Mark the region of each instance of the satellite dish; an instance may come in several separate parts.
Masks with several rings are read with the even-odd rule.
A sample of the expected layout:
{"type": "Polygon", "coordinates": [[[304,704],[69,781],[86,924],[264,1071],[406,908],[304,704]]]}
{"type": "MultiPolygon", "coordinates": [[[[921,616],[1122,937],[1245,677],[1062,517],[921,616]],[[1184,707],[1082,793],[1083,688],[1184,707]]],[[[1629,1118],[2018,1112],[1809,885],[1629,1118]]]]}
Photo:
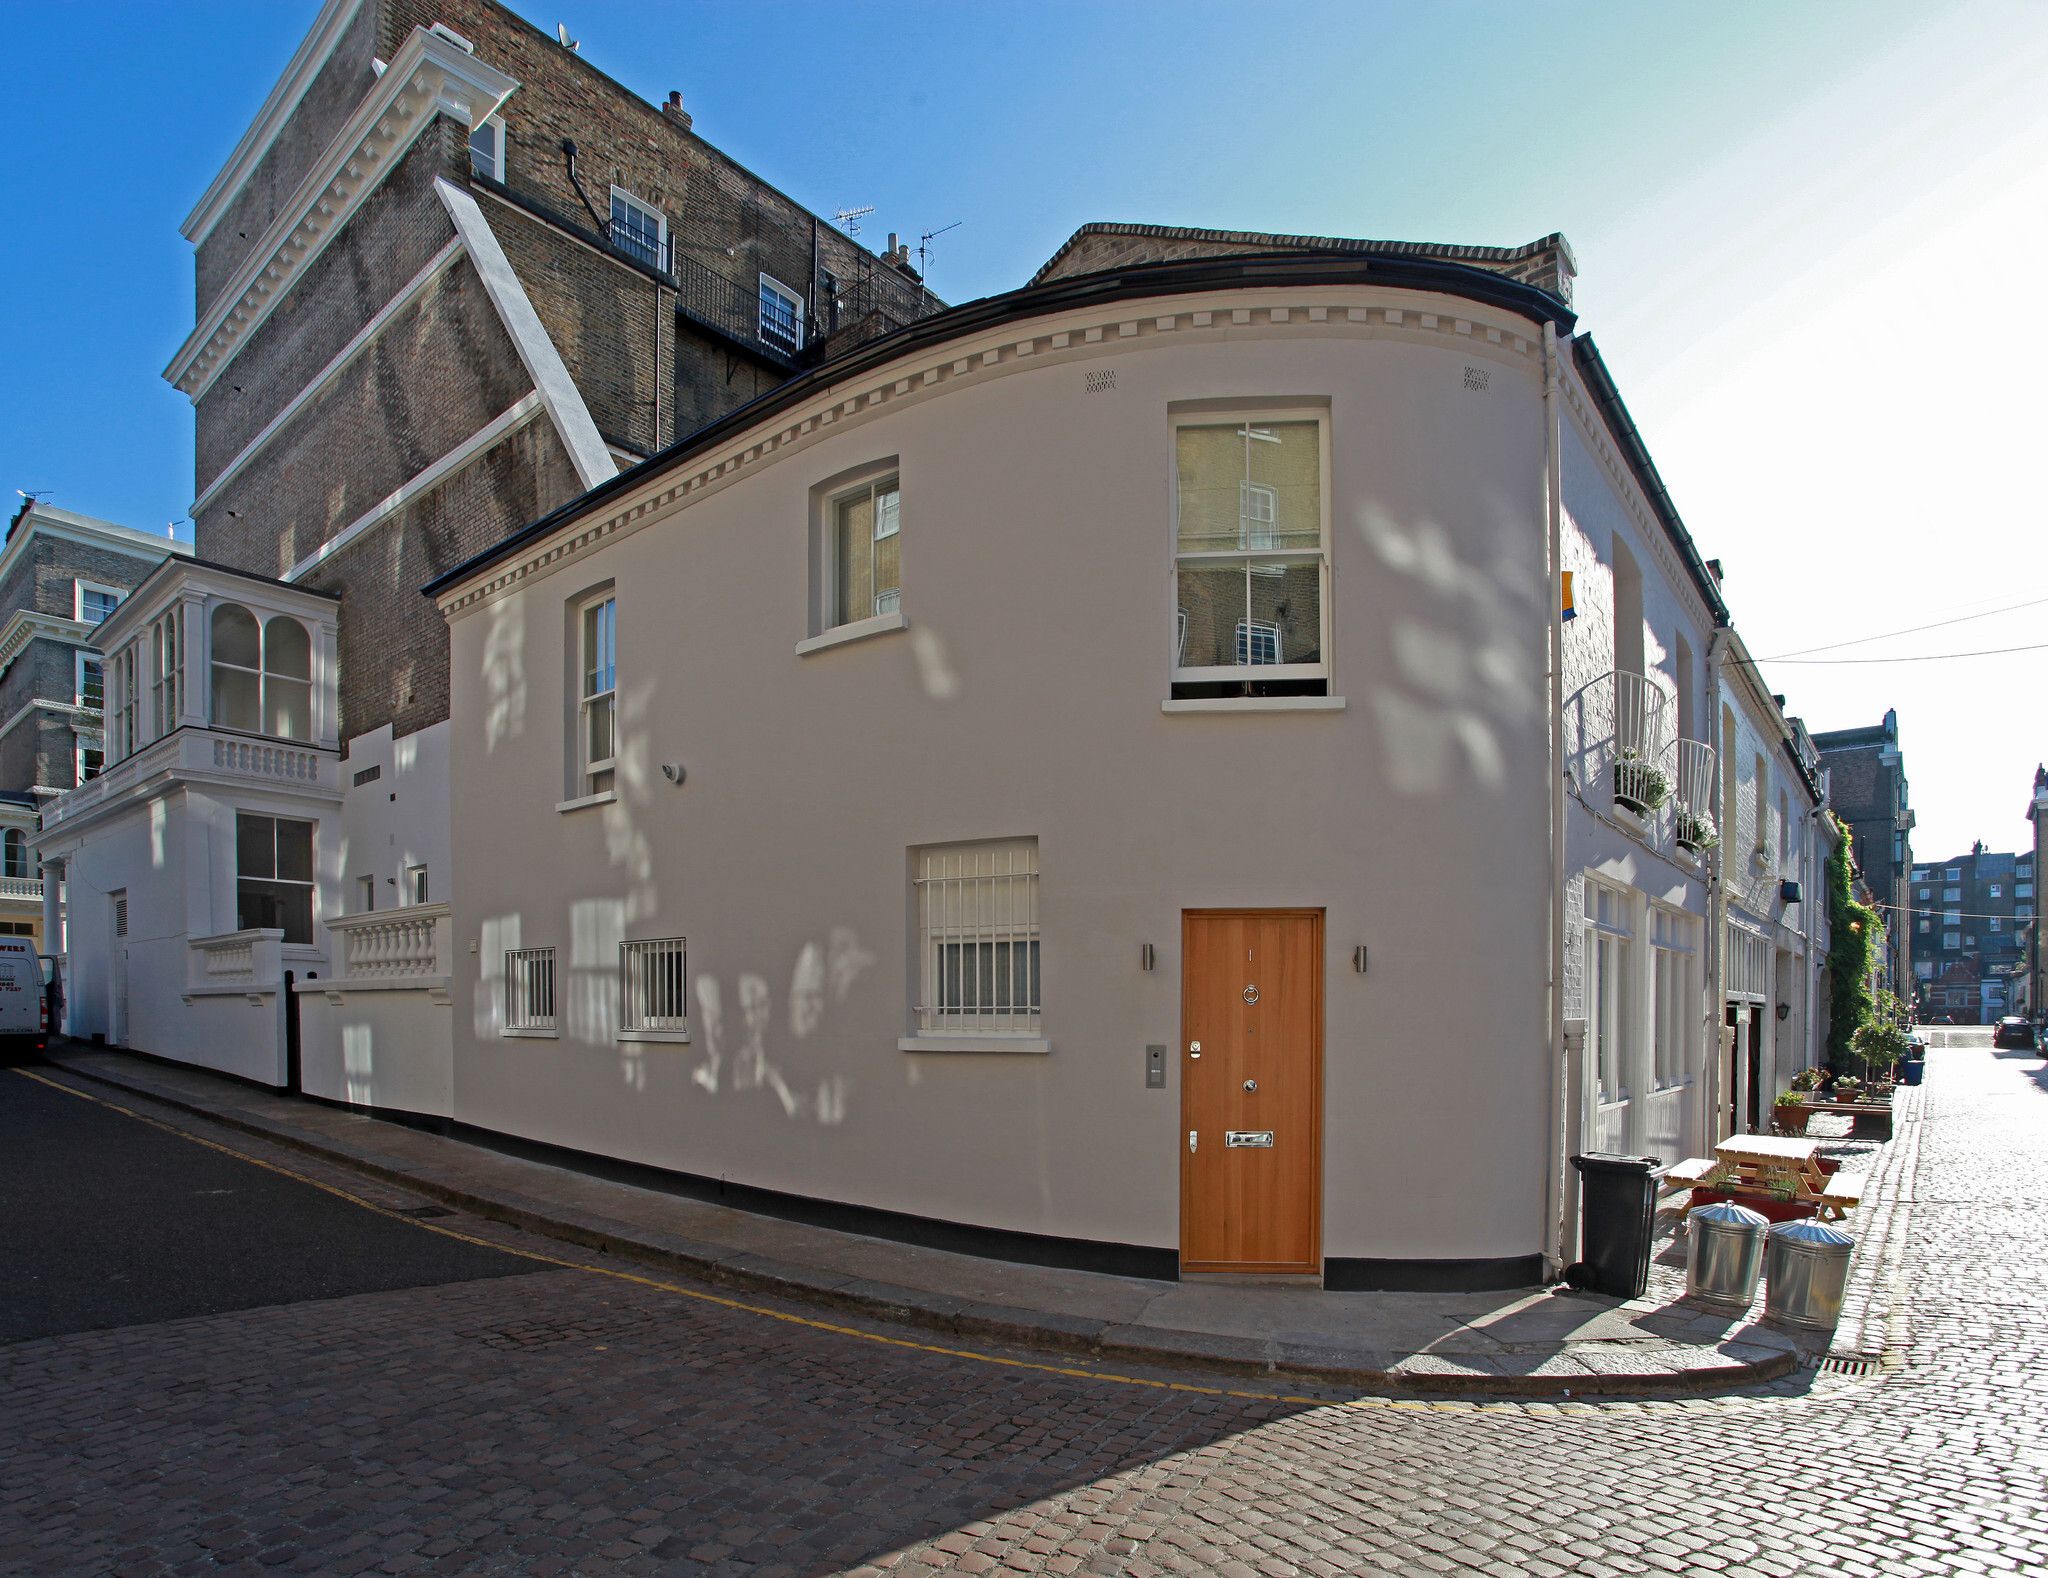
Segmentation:
{"type": "Polygon", "coordinates": [[[562,47],[573,52],[580,51],[580,41],[572,40],[568,35],[566,24],[557,24],[558,39],[562,47]]]}

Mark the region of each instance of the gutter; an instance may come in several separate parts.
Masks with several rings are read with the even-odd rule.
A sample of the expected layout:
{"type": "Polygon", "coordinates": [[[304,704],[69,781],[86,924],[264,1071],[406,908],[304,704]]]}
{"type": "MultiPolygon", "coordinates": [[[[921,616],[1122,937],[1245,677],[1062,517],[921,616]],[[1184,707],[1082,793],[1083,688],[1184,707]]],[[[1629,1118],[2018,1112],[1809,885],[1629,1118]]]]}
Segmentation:
{"type": "Polygon", "coordinates": [[[923,349],[1020,321],[1124,301],[1221,290],[1362,285],[1420,290],[1479,302],[1569,334],[1576,316],[1547,292],[1473,266],[1377,254],[1334,257],[1324,252],[1247,258],[1178,260],[1061,280],[963,304],[905,326],[801,374],[670,446],[652,459],[601,484],[427,584],[421,594],[430,597],[470,579],[586,514],[726,444],[736,435],[841,383],[923,349]]]}

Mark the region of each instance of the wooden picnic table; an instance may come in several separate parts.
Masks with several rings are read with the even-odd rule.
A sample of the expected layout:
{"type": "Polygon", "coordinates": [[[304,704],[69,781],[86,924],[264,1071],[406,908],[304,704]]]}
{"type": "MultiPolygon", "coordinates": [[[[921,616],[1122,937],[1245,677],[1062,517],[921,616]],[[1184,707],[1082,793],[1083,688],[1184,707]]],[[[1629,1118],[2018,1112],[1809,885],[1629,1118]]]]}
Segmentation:
{"type": "Polygon", "coordinates": [[[1717,1144],[1715,1158],[1690,1158],[1665,1169],[1661,1179],[1664,1189],[1691,1188],[1698,1195],[1722,1194],[1780,1206],[1797,1206],[1824,1218],[1837,1219],[1861,1201],[1864,1180],[1824,1171],[1819,1158],[1819,1141],[1797,1136],[1737,1135],[1717,1144]]]}

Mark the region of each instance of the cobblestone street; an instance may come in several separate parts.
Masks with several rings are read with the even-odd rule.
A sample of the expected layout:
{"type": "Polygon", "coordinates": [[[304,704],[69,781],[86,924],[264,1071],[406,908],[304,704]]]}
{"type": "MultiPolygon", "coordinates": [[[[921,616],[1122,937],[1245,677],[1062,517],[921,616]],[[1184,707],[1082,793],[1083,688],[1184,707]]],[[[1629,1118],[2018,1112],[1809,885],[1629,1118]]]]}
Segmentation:
{"type": "Polygon", "coordinates": [[[1116,1379],[1064,1371],[1060,1358],[991,1349],[974,1358],[911,1330],[856,1327],[792,1304],[771,1315],[653,1285],[647,1274],[459,1217],[447,1224],[499,1246],[608,1266],[614,1273],[560,1268],[42,1338],[0,1348],[0,1573],[651,1573],[1026,1572],[1287,1574],[1352,1572],[1850,1574],[2048,1571],[2048,1383],[2036,1354],[2048,1339],[2048,1078],[2038,1057],[1961,1048],[1934,1052],[1890,1368],[1868,1379],[1805,1375],[1750,1395],[1650,1402],[1470,1404],[1284,1395],[1285,1385],[1187,1371],[1116,1379]]]}

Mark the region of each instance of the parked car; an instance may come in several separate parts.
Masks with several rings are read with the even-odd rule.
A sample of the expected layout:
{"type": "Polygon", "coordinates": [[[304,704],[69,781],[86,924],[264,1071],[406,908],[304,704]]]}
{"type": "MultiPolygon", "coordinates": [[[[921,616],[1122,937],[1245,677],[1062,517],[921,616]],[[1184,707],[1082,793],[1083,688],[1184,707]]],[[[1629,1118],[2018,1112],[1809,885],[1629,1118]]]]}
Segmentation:
{"type": "Polygon", "coordinates": [[[2033,1026],[2023,1018],[2012,1016],[2000,1019],[1995,1027],[1992,1044],[1994,1048],[2036,1050],[2037,1040],[2033,1026]]]}

